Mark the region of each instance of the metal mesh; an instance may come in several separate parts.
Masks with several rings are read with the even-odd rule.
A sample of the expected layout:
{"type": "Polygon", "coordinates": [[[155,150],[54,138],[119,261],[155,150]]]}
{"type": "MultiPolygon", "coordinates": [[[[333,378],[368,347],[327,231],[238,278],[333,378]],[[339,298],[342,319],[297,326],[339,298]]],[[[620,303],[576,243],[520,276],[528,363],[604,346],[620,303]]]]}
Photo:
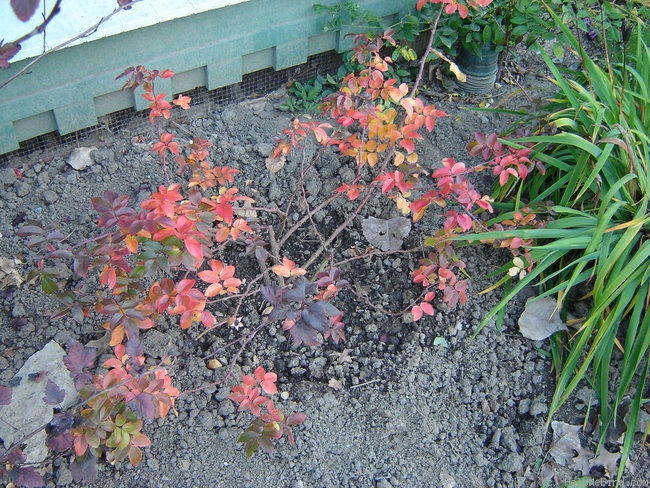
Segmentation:
{"type": "MultiPolygon", "coordinates": [[[[184,93],[192,98],[191,111],[206,111],[246,99],[264,95],[279,88],[291,79],[303,82],[314,78],[319,75],[334,74],[342,62],[340,54],[332,50],[309,57],[306,63],[279,71],[269,68],[244,75],[240,83],[208,91],[204,86],[184,93]]],[[[134,107],[112,113],[98,118],[98,124],[63,136],[54,131],[19,143],[20,149],[0,155],[0,165],[15,158],[30,157],[35,153],[65,146],[82,146],[84,140],[94,135],[99,131],[107,129],[115,133],[126,127],[134,131],[149,124],[148,119],[148,110],[136,112],[134,107]]]]}

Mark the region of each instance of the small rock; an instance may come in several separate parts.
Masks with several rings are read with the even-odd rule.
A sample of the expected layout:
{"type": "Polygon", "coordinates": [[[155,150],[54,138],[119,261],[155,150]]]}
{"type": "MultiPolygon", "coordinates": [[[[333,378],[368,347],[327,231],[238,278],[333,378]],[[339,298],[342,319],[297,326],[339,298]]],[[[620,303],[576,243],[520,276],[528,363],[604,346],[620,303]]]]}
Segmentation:
{"type": "Polygon", "coordinates": [[[261,156],[266,157],[270,155],[274,148],[273,144],[265,142],[261,142],[261,143],[256,144],[255,149],[261,156]]]}
{"type": "Polygon", "coordinates": [[[502,434],[502,430],[498,427],[494,432],[489,443],[488,448],[496,450],[500,447],[500,443],[502,434]]]}
{"type": "Polygon", "coordinates": [[[536,416],[547,413],[548,409],[547,405],[541,402],[535,402],[531,404],[531,405],[529,413],[531,416],[536,416]]]}
{"type": "Polygon", "coordinates": [[[517,453],[509,453],[497,467],[502,471],[509,472],[515,472],[522,468],[524,461],[524,457],[517,453]]]}
{"type": "Polygon", "coordinates": [[[106,167],[110,164],[115,162],[114,151],[107,148],[97,149],[92,153],[92,158],[96,163],[106,167]]]}
{"type": "Polygon", "coordinates": [[[9,186],[13,185],[17,180],[16,174],[13,168],[6,167],[1,169],[0,170],[0,184],[4,185],[9,186]]]}
{"type": "Polygon", "coordinates": [[[191,461],[188,459],[182,459],[180,460],[179,461],[179,466],[180,470],[184,472],[188,472],[191,466],[191,461]]]}
{"type": "Polygon", "coordinates": [[[478,452],[473,455],[473,459],[477,466],[482,467],[489,465],[489,461],[487,459],[482,453],[478,452]]]}
{"type": "Polygon", "coordinates": [[[518,437],[513,426],[509,425],[503,429],[502,434],[500,445],[506,449],[512,452],[517,452],[518,449],[517,438],[518,437]]]}
{"type": "MultiPolygon", "coordinates": [[[[20,432],[32,432],[46,424],[53,418],[53,407],[44,402],[43,398],[48,380],[52,380],[57,386],[66,391],[61,407],[66,408],[75,403],[78,397],[74,384],[66,367],[63,362],[65,352],[57,342],[50,341],[44,348],[29,357],[12,381],[12,400],[10,405],[0,406],[0,416],[3,420],[0,424],[0,436],[7,446],[22,439],[20,432]],[[41,382],[31,381],[30,375],[42,375],[41,382]]],[[[44,460],[48,453],[45,443],[46,433],[42,430],[26,441],[27,447],[24,451],[28,462],[38,463],[44,460]]]]}
{"type": "Polygon", "coordinates": [[[156,358],[160,358],[170,353],[171,341],[168,336],[156,329],[151,329],[146,334],[142,334],[142,343],[149,356],[156,358]]]}
{"type": "Polygon", "coordinates": [[[50,204],[55,202],[59,199],[59,195],[55,192],[51,190],[45,190],[43,193],[43,198],[46,203],[50,204]]]}
{"type": "Polygon", "coordinates": [[[389,481],[385,479],[384,479],[377,480],[375,487],[377,488],[392,488],[392,485],[389,481]]]}
{"type": "Polygon", "coordinates": [[[226,400],[230,394],[230,388],[224,387],[222,387],[217,389],[217,390],[214,394],[214,399],[221,402],[222,401],[226,400]]]}
{"type": "Polygon", "coordinates": [[[311,375],[315,378],[321,378],[323,375],[323,371],[327,363],[327,358],[323,357],[318,357],[313,360],[309,366],[310,371],[311,375]]]}
{"type": "Polygon", "coordinates": [[[518,410],[519,415],[523,415],[529,412],[531,403],[530,399],[522,399],[519,403],[518,410]]]}
{"type": "Polygon", "coordinates": [[[301,367],[296,367],[291,369],[291,375],[295,377],[298,376],[304,375],[306,373],[306,369],[301,367]]]}
{"type": "Polygon", "coordinates": [[[49,173],[45,172],[38,174],[37,181],[40,186],[48,186],[51,181],[51,178],[49,173]]]}
{"type": "Polygon", "coordinates": [[[442,488],[454,488],[458,485],[457,484],[455,480],[452,476],[445,472],[441,472],[440,475],[440,481],[442,488]]]}
{"type": "Polygon", "coordinates": [[[55,482],[56,486],[66,486],[70,485],[73,481],[73,477],[71,472],[65,464],[66,463],[61,463],[59,467],[57,468],[55,476],[55,482]]]}
{"type": "Polygon", "coordinates": [[[228,400],[220,402],[217,412],[220,415],[225,418],[234,413],[235,409],[235,407],[232,401],[228,400]]]}
{"type": "Polygon", "coordinates": [[[15,191],[17,196],[20,197],[24,197],[28,195],[31,191],[32,190],[32,186],[28,183],[24,181],[18,181],[15,185],[15,191]]]}
{"type": "Polygon", "coordinates": [[[200,423],[201,427],[207,431],[213,429],[216,423],[215,417],[214,416],[212,412],[202,412],[200,416],[200,423]]]}

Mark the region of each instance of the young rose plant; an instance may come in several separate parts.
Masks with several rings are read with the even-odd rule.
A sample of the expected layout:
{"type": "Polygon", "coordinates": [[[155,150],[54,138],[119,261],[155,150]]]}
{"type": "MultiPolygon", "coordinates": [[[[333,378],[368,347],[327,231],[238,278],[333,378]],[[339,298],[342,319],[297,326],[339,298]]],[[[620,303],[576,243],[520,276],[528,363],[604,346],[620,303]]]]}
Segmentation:
{"type": "MultiPolygon", "coordinates": [[[[240,293],[241,280],[236,277],[236,267],[216,257],[227,245],[255,234],[248,220],[237,215],[237,204],[254,201],[241,195],[233,183],[238,170],[212,165],[208,160],[210,142],[194,138],[186,155],[172,133],[162,130],[161,119],[168,119],[174,107],[189,108],[190,98],[182,95],[170,102],[155,90],[155,79],[173,77],[172,71],[153,71],[140,66],[126,70],[121,76],[127,76],[126,89],[144,88],[143,97],[150,102],[150,122],[156,126],[159,140],[151,146],[166,168],[172,155],[181,174],[189,170],[192,176],[185,182],[162,185],[136,209],[130,206],[128,197],[108,190],[92,200],[101,234],[76,244],[53,225],[30,221],[16,232],[27,239],[27,246],[41,254],[27,280],[40,279],[42,291],[54,295],[63,305],[54,318],[70,313],[79,323],[92,315],[100,316],[115,357],[101,364],[109,371],[105,374],[91,373],[96,351],[72,342],[65,359],[83,403],[75,410],[58,413],[46,428],[52,436],[48,446],[56,453],[72,449],[74,459],[70,467],[75,479],[89,481],[96,476],[96,462],[104,455],[111,464],[128,458],[135,467],[150,440],[141,432],[142,424],[167,415],[179,393],[164,368],[148,366],[139,333],[155,326],[157,318],[162,314],[178,317],[183,330],[198,322],[207,328],[235,324],[237,317],[228,313],[227,299],[240,298],[239,309],[245,294],[240,293]],[[73,289],[66,289],[67,272],[59,271],[66,266],[79,279],[73,289]],[[91,276],[96,276],[100,290],[91,289],[91,276]],[[216,312],[219,306],[225,313],[216,312]]],[[[3,464],[2,476],[30,486],[41,486],[36,471],[23,466],[24,458],[17,444],[0,454],[3,464]]],[[[276,424],[285,415],[273,406],[267,416],[260,417],[256,422],[276,424]]],[[[300,423],[300,416],[290,416],[283,428],[300,423]]]]}
{"type": "MultiPolygon", "coordinates": [[[[420,221],[432,204],[445,210],[443,228],[425,242],[433,249],[413,273],[413,281],[424,289],[409,309],[415,321],[435,313],[433,302],[439,292],[445,305],[452,307],[466,303],[468,285],[464,262],[457,256],[454,241],[468,233],[541,227],[533,211],[525,207],[516,212],[496,217],[487,224],[477,216],[482,212],[493,212],[492,196],[480,194],[471,183],[469,174],[490,169],[498,179],[499,191],[494,197],[501,199],[510,192],[535,169],[543,173],[545,167],[538,161],[531,161],[529,149],[503,145],[495,135],[476,134],[476,140],[468,148],[472,156],[482,155],[487,163],[471,167],[450,157],[443,159],[441,168],[434,170],[430,179],[422,178],[428,174],[419,163],[416,144],[422,138],[422,130],[433,131],[436,119],[447,115],[415,95],[422,77],[422,69],[412,88],[387,75],[392,59],[381,54],[384,44],[394,44],[390,29],[377,38],[371,39],[364,35],[355,36],[355,58],[365,69],[346,75],[339,91],[328,96],[321,105],[323,115],[334,122],[305,122],[295,119],[273,154],[277,158],[300,146],[311,131],[321,146],[334,148],[340,154],[354,159],[358,168],[355,179],[339,184],[336,192],[360,203],[352,215],[337,230],[343,230],[361,210],[373,194],[381,193],[393,200],[403,215],[411,215],[414,222],[420,221]],[[370,180],[361,179],[361,167],[372,175],[370,180]]],[[[490,240],[493,245],[511,250],[515,262],[504,271],[509,271],[501,283],[531,269],[533,263],[527,250],[530,240],[501,238],[490,240]],[[515,274],[511,270],[514,266],[521,271],[515,274]]],[[[455,0],[419,0],[416,6],[419,10],[427,3],[440,4],[439,14],[466,14],[468,8],[479,9],[488,5],[491,1],[463,2],[455,0]]],[[[423,61],[433,52],[432,46],[436,28],[434,23],[423,61]]]]}
{"type": "MultiPolygon", "coordinates": [[[[415,319],[435,313],[432,303],[438,291],[449,306],[466,303],[467,281],[457,275],[466,269],[452,246],[454,236],[483,225],[475,213],[492,210],[490,198],[475,191],[466,175],[490,167],[506,185],[513,178],[524,178],[530,169],[526,151],[492,157],[488,164],[470,168],[449,158],[432,175],[433,182],[423,182],[427,172],[418,162],[417,144],[445,113],[415,95],[436,32],[433,28],[417,82],[411,88],[388,75],[391,58],[381,54],[383,45],[393,43],[390,30],[378,38],[356,35],[355,57],[365,68],[344,78],[340,90],[326,98],[321,110],[333,123],[295,120],[270,157],[280,158],[301,145],[311,133],[324,148],[334,148],[343,156],[353,158],[359,169],[354,180],[342,183],[331,197],[303,217],[277,239],[270,230],[266,235],[254,217],[243,218],[242,205],[255,203],[234,185],[238,170],[209,162],[210,142],[195,137],[186,149],[163,126],[174,108],[189,109],[190,98],[182,95],[169,102],[166,95],[155,92],[156,79],[173,77],[172,71],[149,70],[141,66],[127,69],[120,77],[126,77],[125,89],[143,88],[158,139],[152,146],[165,168],[176,162],[179,176],[189,173],[184,182],[162,185],[136,209],[129,205],[129,197],[108,191],[92,200],[101,234],[72,245],[67,235],[53,226],[30,221],[18,231],[29,247],[41,253],[30,279],[39,278],[44,292],[54,294],[63,305],[56,317],[69,313],[79,322],[94,314],[100,317],[116,358],[104,362],[108,374],[90,374],[91,353],[77,345],[70,345],[71,368],[83,400],[77,424],[64,414],[49,428],[56,434],[51,449],[74,449],[73,473],[77,479],[91,479],[102,452],[111,463],[128,457],[135,466],[149,440],[141,432],[142,422],[167,415],[179,393],[164,369],[148,369],[139,333],[153,327],[161,313],[178,317],[180,328],[187,329],[198,323],[208,329],[237,324],[243,302],[258,293],[272,306],[268,319],[239,341],[242,349],[262,327],[278,320],[297,344],[317,345],[330,337],[335,343],[345,339],[342,312],[330,302],[347,283],[334,263],[308,280],[307,269],[361,211],[374,194],[383,194],[394,201],[401,213],[419,221],[430,206],[450,207],[441,233],[428,241],[434,249],[412,276],[425,289],[409,308],[415,319]],[[343,196],[358,206],[302,267],[280,253],[281,246],[317,211],[343,196]],[[244,286],[235,266],[225,260],[226,246],[241,246],[260,263],[261,273],[244,286]],[[53,263],[67,263],[79,281],[69,291],[53,263]],[[100,290],[89,289],[91,277],[96,275],[100,290]],[[361,168],[367,169],[372,178],[363,180],[361,168]]],[[[270,453],[273,441],[286,434],[293,443],[290,427],[302,423],[304,414],[285,415],[266,394],[275,394],[277,376],[259,367],[232,390],[230,398],[257,418],[240,438],[248,457],[259,447],[270,453]]],[[[15,475],[22,469],[19,450],[6,454],[6,472],[15,475]]],[[[524,241],[504,244],[517,256],[526,257],[524,241]]],[[[512,215],[512,226],[530,223],[530,214],[512,215]]],[[[490,140],[480,152],[500,149],[490,140]]],[[[449,11],[458,1],[441,1],[449,11]]]]}

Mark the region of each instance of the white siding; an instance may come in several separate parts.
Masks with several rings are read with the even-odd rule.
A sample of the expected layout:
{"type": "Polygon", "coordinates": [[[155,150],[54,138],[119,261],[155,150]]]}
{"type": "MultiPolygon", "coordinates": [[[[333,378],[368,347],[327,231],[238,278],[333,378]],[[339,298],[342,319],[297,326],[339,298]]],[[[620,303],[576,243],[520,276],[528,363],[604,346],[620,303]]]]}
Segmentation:
{"type": "MultiPolygon", "coordinates": [[[[73,45],[147,26],[198,13],[244,2],[249,0],[141,0],[130,9],[118,13],[100,26],[96,32],[87,38],[77,41],[73,45]]],[[[117,0],[61,0],[61,10],[48,25],[45,35],[37,35],[22,44],[22,50],[11,60],[14,61],[39,55],[43,52],[45,38],[45,49],[50,49],[80,34],[95,24],[103,17],[111,13],[117,6],[117,0]]],[[[33,29],[43,21],[43,1],[48,13],[54,4],[55,0],[42,0],[38,10],[28,22],[24,23],[17,19],[11,9],[9,0],[0,0],[0,18],[2,22],[0,37],[4,42],[12,42],[33,29]]]]}

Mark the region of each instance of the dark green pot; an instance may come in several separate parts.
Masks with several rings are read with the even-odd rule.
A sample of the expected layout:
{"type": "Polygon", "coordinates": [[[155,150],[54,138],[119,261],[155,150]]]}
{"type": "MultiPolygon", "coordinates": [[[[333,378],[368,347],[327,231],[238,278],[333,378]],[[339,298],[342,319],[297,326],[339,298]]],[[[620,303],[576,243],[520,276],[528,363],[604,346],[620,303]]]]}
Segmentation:
{"type": "Polygon", "coordinates": [[[457,84],[461,90],[471,94],[485,94],[491,91],[495,83],[498,69],[498,53],[493,45],[481,45],[480,50],[480,54],[469,48],[462,46],[456,60],[458,66],[467,78],[465,82],[457,80],[457,84]]]}

